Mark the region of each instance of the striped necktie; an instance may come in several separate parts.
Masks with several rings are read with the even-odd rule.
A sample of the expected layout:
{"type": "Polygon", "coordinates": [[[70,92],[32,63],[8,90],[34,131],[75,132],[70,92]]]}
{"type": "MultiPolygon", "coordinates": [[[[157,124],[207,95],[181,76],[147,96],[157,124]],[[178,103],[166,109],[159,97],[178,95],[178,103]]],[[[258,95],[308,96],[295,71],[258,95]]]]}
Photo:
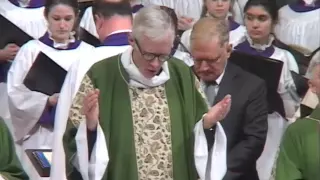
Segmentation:
{"type": "Polygon", "coordinates": [[[213,105],[216,95],[216,90],[217,84],[214,80],[214,82],[206,83],[205,90],[205,92],[208,102],[210,105],[211,106],[213,105]]]}

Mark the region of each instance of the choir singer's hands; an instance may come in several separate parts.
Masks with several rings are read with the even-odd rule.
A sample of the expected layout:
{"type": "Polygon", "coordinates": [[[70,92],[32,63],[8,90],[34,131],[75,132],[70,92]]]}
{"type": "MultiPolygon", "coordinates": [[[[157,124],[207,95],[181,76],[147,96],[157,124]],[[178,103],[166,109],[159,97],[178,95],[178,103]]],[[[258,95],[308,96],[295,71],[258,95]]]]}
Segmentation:
{"type": "Polygon", "coordinates": [[[203,119],[203,125],[205,129],[209,129],[213,126],[219,121],[225,118],[229,111],[230,111],[231,103],[231,95],[226,95],[221,101],[209,109],[209,110],[203,119]]]}
{"type": "Polygon", "coordinates": [[[178,29],[181,30],[187,30],[191,28],[194,20],[195,19],[184,16],[179,16],[178,19],[178,29]]]}
{"type": "Polygon", "coordinates": [[[56,94],[51,95],[48,100],[48,102],[49,106],[53,107],[54,106],[57,104],[59,97],[59,93],[54,93],[56,94]]]}
{"type": "Polygon", "coordinates": [[[93,91],[88,93],[85,97],[83,103],[82,113],[86,116],[87,126],[88,129],[92,131],[96,130],[98,124],[99,118],[99,103],[98,101],[100,92],[97,88],[93,91]]]}
{"type": "Polygon", "coordinates": [[[15,57],[20,48],[20,47],[15,44],[11,43],[10,43],[6,45],[4,49],[0,49],[0,62],[3,61],[15,60],[14,59],[15,57]]]}

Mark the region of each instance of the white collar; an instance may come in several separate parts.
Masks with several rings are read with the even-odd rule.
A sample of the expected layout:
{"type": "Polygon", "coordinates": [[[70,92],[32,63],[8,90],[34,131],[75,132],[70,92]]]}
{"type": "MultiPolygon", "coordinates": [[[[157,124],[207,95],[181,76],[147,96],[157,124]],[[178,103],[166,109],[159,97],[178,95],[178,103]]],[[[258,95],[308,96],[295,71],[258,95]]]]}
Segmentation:
{"type": "Polygon", "coordinates": [[[225,73],[225,69],[227,68],[224,68],[223,72],[221,74],[215,81],[217,85],[221,85],[220,84],[225,73]]]}
{"type": "Polygon", "coordinates": [[[68,40],[65,40],[67,41],[63,43],[59,43],[55,41],[56,40],[52,38],[52,34],[48,29],[49,39],[51,39],[53,42],[53,47],[56,48],[67,48],[70,43],[74,43],[76,40],[74,34],[75,36],[75,32],[74,31],[70,32],[70,36],[68,40]]]}
{"type": "Polygon", "coordinates": [[[134,63],[132,59],[132,53],[133,49],[134,48],[130,47],[121,55],[121,62],[124,68],[125,69],[129,76],[129,85],[134,86],[140,88],[145,88],[154,87],[162,85],[167,82],[170,78],[169,70],[167,61],[166,63],[165,61],[162,66],[162,72],[158,75],[157,75],[150,79],[144,77],[134,63]]]}
{"type": "Polygon", "coordinates": [[[21,8],[22,6],[24,8],[29,6],[30,0],[18,0],[18,2],[21,8]]]}
{"type": "Polygon", "coordinates": [[[272,44],[275,39],[273,35],[271,33],[269,36],[268,43],[263,45],[258,44],[254,44],[252,40],[246,31],[245,36],[250,45],[250,47],[251,47],[257,50],[265,51],[268,47],[272,46],[272,44]]]}
{"type": "Polygon", "coordinates": [[[107,37],[111,35],[125,32],[132,32],[132,30],[130,29],[125,29],[121,30],[118,30],[111,33],[107,35],[107,37]]]}

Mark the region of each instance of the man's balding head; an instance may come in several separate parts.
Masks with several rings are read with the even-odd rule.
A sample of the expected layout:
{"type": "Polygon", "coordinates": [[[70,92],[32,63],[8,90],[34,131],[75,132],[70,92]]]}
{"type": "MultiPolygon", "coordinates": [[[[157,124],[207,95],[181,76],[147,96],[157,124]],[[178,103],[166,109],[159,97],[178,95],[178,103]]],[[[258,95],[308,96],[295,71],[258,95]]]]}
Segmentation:
{"type": "Polygon", "coordinates": [[[206,17],[199,20],[194,26],[191,33],[190,40],[191,50],[191,54],[194,59],[194,66],[196,74],[204,81],[215,81],[223,72],[232,49],[232,47],[229,43],[229,29],[228,24],[226,20],[219,20],[208,17],[206,17]]]}
{"type": "Polygon", "coordinates": [[[214,40],[215,38],[219,41],[221,45],[228,42],[229,40],[229,29],[228,22],[225,20],[221,20],[209,17],[203,17],[205,18],[201,18],[198,22],[197,21],[193,27],[190,38],[191,44],[192,47],[193,42],[198,41],[207,41],[214,40]]]}

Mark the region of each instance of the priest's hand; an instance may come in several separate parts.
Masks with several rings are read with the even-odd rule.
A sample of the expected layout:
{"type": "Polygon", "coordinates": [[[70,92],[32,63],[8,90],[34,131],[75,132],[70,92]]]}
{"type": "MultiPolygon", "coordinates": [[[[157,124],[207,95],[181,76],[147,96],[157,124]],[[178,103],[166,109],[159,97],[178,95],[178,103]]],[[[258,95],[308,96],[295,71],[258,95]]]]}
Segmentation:
{"type": "Polygon", "coordinates": [[[93,91],[88,93],[85,97],[83,103],[82,113],[86,116],[87,126],[88,129],[92,131],[95,131],[97,127],[99,119],[99,105],[98,101],[100,92],[97,88],[93,91]]]}
{"type": "Polygon", "coordinates": [[[54,106],[57,104],[59,97],[59,93],[56,93],[52,95],[48,98],[48,102],[49,106],[53,107],[54,106]]]}
{"type": "Polygon", "coordinates": [[[225,118],[229,111],[231,106],[231,95],[226,95],[221,101],[212,107],[210,109],[203,119],[203,123],[204,129],[209,129],[213,127],[216,123],[217,122],[225,118]]]}

